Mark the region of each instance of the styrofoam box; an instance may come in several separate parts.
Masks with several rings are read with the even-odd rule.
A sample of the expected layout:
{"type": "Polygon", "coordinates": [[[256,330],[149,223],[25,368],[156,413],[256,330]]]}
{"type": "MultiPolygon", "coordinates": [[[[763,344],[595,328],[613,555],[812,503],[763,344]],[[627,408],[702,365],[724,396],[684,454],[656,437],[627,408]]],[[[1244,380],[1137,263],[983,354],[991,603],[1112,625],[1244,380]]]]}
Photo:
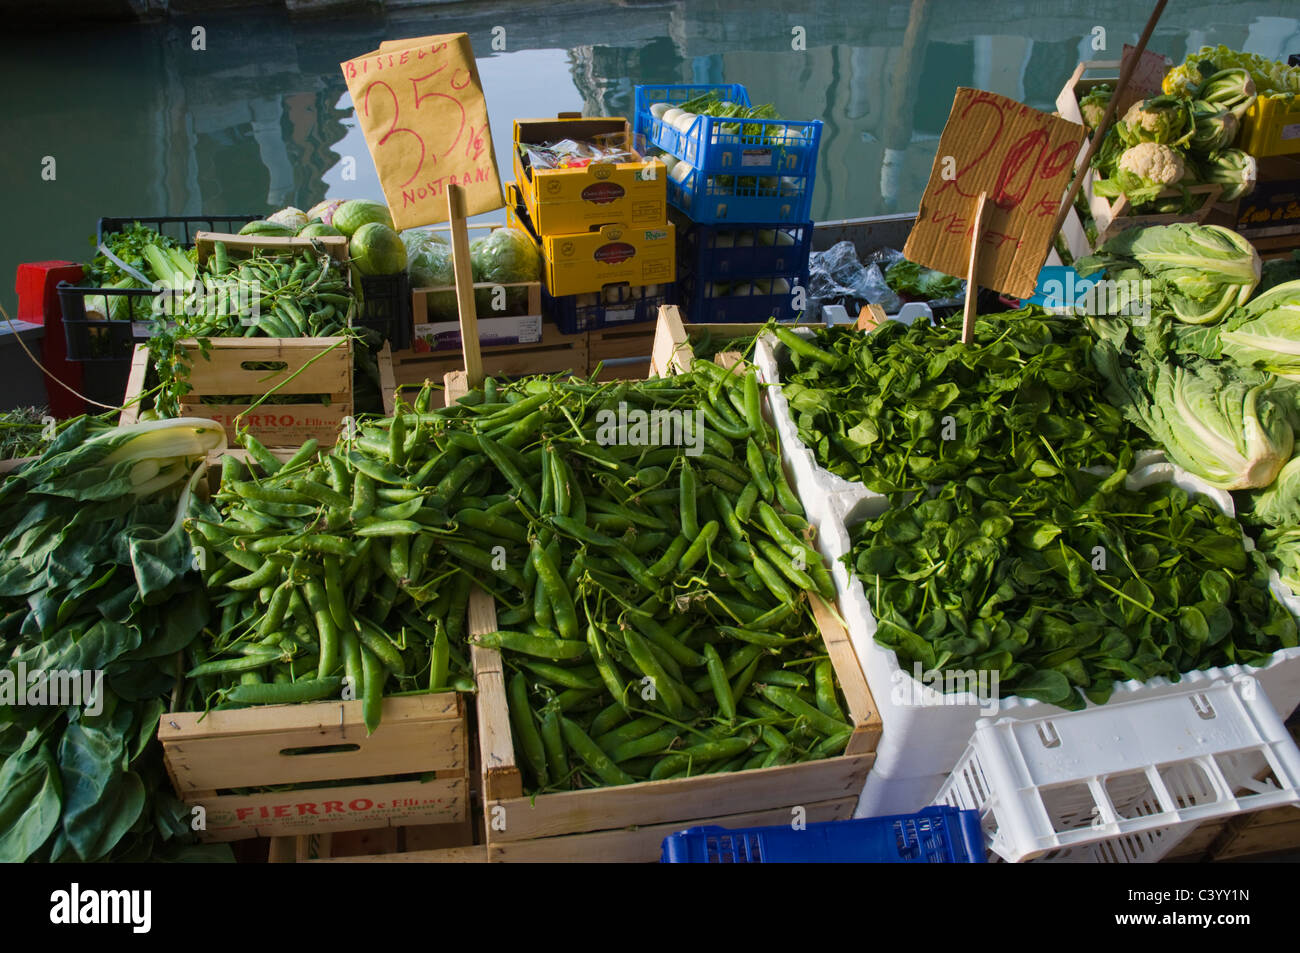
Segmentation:
{"type": "MultiPolygon", "coordinates": [[[[861,581],[840,561],[850,550],[848,527],[877,517],[888,508],[887,497],[825,471],[800,439],[780,385],[777,357],[782,347],[773,335],[765,335],[756,346],[754,360],[765,382],[784,458],[791,472],[793,485],[816,529],[818,548],[830,563],[843,618],[882,718],[882,736],[859,810],[886,813],[917,809],[909,800],[923,779],[948,773],[963,754],[980,717],[990,713],[972,692],[944,694],[921,683],[901,668],[896,653],[875,643],[876,622],[861,581]]],[[[1234,666],[1184,673],[1178,683],[1161,677],[1145,682],[1115,682],[1113,698],[1117,702],[1184,691],[1198,684],[1245,674],[1256,677],[1278,713],[1285,719],[1300,702],[1300,648],[1280,649],[1264,667],[1234,666]]],[[[1133,488],[1168,479],[1189,492],[1207,494],[1227,515],[1236,516],[1230,494],[1208,487],[1155,452],[1140,456],[1127,484],[1133,488]]],[[[1035,700],[1013,697],[999,701],[997,714],[1002,717],[1031,718],[1064,710],[1035,700]]],[[[1300,600],[1271,572],[1270,589],[1300,619],[1300,600]]]]}

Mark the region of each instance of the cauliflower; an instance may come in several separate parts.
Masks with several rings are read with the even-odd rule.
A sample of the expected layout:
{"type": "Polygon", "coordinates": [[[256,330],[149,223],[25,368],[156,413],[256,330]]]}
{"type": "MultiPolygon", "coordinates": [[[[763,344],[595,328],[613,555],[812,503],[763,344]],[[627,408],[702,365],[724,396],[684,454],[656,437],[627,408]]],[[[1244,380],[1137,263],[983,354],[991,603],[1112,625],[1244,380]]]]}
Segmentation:
{"type": "Polygon", "coordinates": [[[287,207],[268,216],[266,220],[292,228],[298,229],[308,224],[308,219],[305,213],[294,207],[287,207]]]}
{"type": "Polygon", "coordinates": [[[1125,151],[1120,157],[1118,165],[1120,172],[1127,172],[1151,184],[1165,186],[1176,184],[1182,179],[1185,173],[1185,164],[1183,158],[1178,152],[1166,145],[1154,142],[1140,142],[1125,151]]]}
{"type": "Polygon", "coordinates": [[[1089,130],[1096,130],[1099,126],[1112,94],[1112,89],[1107,83],[1095,88],[1079,100],[1080,109],[1084,122],[1089,130]]]}
{"type": "Polygon", "coordinates": [[[1194,98],[1205,78],[1200,67],[1200,62],[1194,62],[1190,59],[1183,64],[1170,69],[1163,78],[1162,89],[1165,94],[1194,98]]]}
{"type": "Polygon", "coordinates": [[[1146,142],[1180,145],[1186,142],[1194,130],[1187,100],[1174,96],[1165,95],[1136,102],[1125,112],[1121,134],[1128,145],[1146,142]]]}

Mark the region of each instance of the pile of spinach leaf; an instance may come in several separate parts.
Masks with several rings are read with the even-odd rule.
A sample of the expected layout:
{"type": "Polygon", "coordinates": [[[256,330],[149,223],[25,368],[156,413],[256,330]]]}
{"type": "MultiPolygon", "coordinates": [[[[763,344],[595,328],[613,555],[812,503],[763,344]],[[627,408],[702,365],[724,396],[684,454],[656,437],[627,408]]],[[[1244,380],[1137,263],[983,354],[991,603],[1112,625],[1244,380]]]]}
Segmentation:
{"type": "Polygon", "coordinates": [[[1044,477],[1075,467],[1117,468],[1121,451],[1132,443],[1149,447],[1150,441],[1101,396],[1104,384],[1091,362],[1092,334],[1076,319],[1051,316],[1035,308],[977,319],[972,345],[960,343],[960,316],[948,324],[906,326],[891,320],[869,334],[842,327],[818,329],[813,343],[838,357],[837,366],[783,349],[780,380],[801,439],[824,469],[886,495],[916,494],[930,484],[1009,472],[1044,477]]]}
{"type": "Polygon", "coordinates": [[[852,529],[853,551],[844,559],[860,576],[879,624],[875,641],[894,650],[907,672],[919,661],[926,671],[997,672],[1001,697],[1019,695],[1073,710],[1108,700],[1114,680],[1177,679],[1182,672],[1229,664],[1264,665],[1277,649],[1297,646],[1296,620],[1268,591],[1268,568],[1260,552],[1246,552],[1239,526],[1207,501],[1166,483],[1128,491],[1123,469],[1105,477],[1077,471],[1039,479],[1005,474],[947,483],[923,502],[896,508],[852,529]]]}
{"type": "Polygon", "coordinates": [[[177,678],[175,655],[196,637],[208,620],[209,606],[192,566],[192,549],[176,515],[181,496],[178,485],[140,498],[130,493],[130,466],[96,466],[105,449],[86,445],[85,440],[107,426],[84,416],[66,425],[41,456],[0,486],[0,676],[6,683],[0,706],[0,861],[139,861],[163,859],[230,859],[229,849],[196,847],[187,808],[173,796],[155,733],[177,678]],[[103,672],[101,705],[82,696],[82,704],[54,705],[48,690],[37,696],[37,673],[103,672]]]}

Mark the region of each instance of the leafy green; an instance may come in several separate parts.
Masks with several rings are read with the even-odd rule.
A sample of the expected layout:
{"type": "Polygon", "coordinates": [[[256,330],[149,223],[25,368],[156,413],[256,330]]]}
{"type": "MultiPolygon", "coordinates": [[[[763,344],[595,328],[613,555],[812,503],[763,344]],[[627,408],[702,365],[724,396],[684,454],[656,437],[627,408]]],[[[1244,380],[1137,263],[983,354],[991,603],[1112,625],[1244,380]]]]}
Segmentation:
{"type": "Polygon", "coordinates": [[[896,292],[927,300],[944,300],[958,297],[961,293],[961,280],[957,278],[904,259],[900,259],[888,267],[885,272],[885,279],[890,288],[896,292]]]}
{"type": "Polygon", "coordinates": [[[844,560],[860,577],[878,623],[876,642],[895,651],[904,670],[919,662],[926,670],[996,672],[1001,696],[1021,695],[1071,709],[1108,700],[1114,680],[1178,677],[1184,672],[1225,664],[1264,665],[1275,650],[1297,645],[1296,620],[1268,591],[1267,566],[1259,553],[1247,552],[1239,527],[1207,502],[1167,483],[1127,490],[1124,470],[1105,476],[1069,471],[1048,477],[1004,475],[944,483],[931,497],[909,506],[895,506],[876,519],[851,529],[852,551],[844,560]]]}
{"type": "Polygon", "coordinates": [[[192,553],[182,527],[193,473],[201,473],[205,453],[224,446],[224,433],[217,423],[184,419],[116,428],[83,416],[66,424],[40,457],[0,484],[0,649],[14,701],[0,710],[0,758],[0,862],[150,859],[193,840],[187,827],[157,823],[157,817],[178,817],[184,807],[172,796],[154,737],[165,697],[175,686],[171,655],[191,643],[208,619],[207,605],[192,569],[192,553]],[[72,676],[82,691],[70,698],[20,699],[16,691],[35,687],[32,672],[72,676]]]}
{"type": "Polygon", "coordinates": [[[1268,486],[1290,456],[1294,445],[1291,398],[1274,387],[1274,376],[1190,358],[1182,364],[1156,359],[1145,351],[1135,356],[1122,353],[1110,341],[1101,340],[1094,351],[1095,364],[1107,381],[1106,396],[1129,418],[1163,446],[1171,460],[1213,486],[1229,490],[1268,486]]]}
{"type": "Polygon", "coordinates": [[[1229,228],[1179,223],[1170,225],[1128,229],[1111,238],[1094,255],[1079,260],[1074,267],[1084,278],[1104,268],[1110,280],[1151,280],[1156,293],[1152,301],[1157,308],[1165,308],[1180,321],[1191,324],[1214,324],[1224,319],[1232,309],[1247,302],[1261,275],[1261,259],[1252,244],[1229,228]]]}
{"type": "Polygon", "coordinates": [[[916,494],[928,484],[979,476],[1049,472],[1061,467],[1126,466],[1132,439],[1143,440],[1117,409],[1100,399],[1103,381],[1092,365],[1093,337],[1074,319],[1049,316],[1035,308],[977,319],[972,345],[961,344],[959,324],[931,326],[917,323],[909,327],[890,321],[868,335],[846,328],[817,329],[812,342],[839,357],[842,370],[790,351],[782,351],[781,380],[800,436],[823,468],[883,494],[916,494]]]}
{"type": "Polygon", "coordinates": [[[1300,380],[1300,279],[1277,285],[1250,301],[1243,309],[1248,319],[1221,333],[1222,353],[1243,366],[1254,366],[1292,380],[1300,380]]]}

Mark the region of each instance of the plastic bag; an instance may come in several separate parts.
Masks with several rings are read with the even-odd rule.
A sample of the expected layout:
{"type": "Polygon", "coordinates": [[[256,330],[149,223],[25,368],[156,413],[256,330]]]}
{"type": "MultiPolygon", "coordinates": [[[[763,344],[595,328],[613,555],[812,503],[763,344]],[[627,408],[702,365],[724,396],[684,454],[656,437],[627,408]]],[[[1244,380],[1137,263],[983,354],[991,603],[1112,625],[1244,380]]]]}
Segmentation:
{"type": "Polygon", "coordinates": [[[890,313],[897,313],[902,302],[886,283],[880,266],[874,263],[864,268],[851,241],[842,241],[823,252],[812,252],[809,261],[809,298],[805,319],[820,320],[823,304],[841,304],[852,314],[857,314],[865,303],[878,304],[890,313]]]}

